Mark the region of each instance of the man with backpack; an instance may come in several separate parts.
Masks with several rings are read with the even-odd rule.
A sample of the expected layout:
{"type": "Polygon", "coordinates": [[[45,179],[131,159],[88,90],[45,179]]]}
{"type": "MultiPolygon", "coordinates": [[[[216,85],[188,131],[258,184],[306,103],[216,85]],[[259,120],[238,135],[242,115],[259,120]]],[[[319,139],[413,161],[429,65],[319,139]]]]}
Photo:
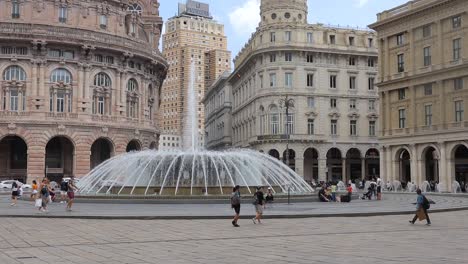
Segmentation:
{"type": "Polygon", "coordinates": [[[256,215],[252,220],[255,225],[258,221],[258,223],[261,224],[262,214],[263,216],[264,197],[264,194],[261,186],[258,186],[254,195],[254,200],[253,204],[255,207],[256,215]]]}
{"type": "Polygon", "coordinates": [[[68,181],[67,181],[63,179],[62,180],[62,181],[60,185],[60,189],[61,199],[60,203],[66,203],[67,197],[68,185],[68,181]]]}
{"type": "Polygon", "coordinates": [[[423,195],[422,196],[422,191],[419,189],[417,189],[417,196],[418,194],[416,205],[416,210],[417,208],[416,214],[413,219],[413,220],[408,221],[412,224],[414,224],[419,217],[422,221],[424,218],[421,219],[421,216],[425,217],[427,224],[425,225],[430,226],[431,222],[428,214],[427,211],[430,207],[430,204],[428,199],[423,195]]]}
{"type": "Polygon", "coordinates": [[[239,227],[239,225],[237,223],[237,222],[240,217],[240,210],[241,200],[240,191],[240,187],[241,186],[237,185],[233,188],[233,192],[231,196],[231,207],[235,210],[235,214],[232,224],[235,227],[239,227]]]}

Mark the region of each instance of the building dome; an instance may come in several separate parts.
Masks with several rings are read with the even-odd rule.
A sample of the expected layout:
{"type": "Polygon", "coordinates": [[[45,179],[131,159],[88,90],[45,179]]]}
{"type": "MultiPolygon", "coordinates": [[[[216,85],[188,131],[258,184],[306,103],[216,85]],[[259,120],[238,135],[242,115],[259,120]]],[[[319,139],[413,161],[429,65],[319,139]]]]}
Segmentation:
{"type": "Polygon", "coordinates": [[[104,1],[58,1],[46,0],[41,1],[0,1],[0,10],[7,10],[0,15],[0,179],[15,178],[29,181],[46,176],[58,182],[63,177],[82,176],[103,161],[117,154],[131,150],[152,148],[157,145],[159,130],[154,119],[159,106],[159,91],[169,66],[157,48],[163,23],[158,11],[159,3],[155,0],[125,1],[110,0],[104,1]]]}
{"type": "Polygon", "coordinates": [[[293,23],[306,24],[307,22],[308,7],[307,6],[307,0],[262,0],[261,3],[261,13],[260,11],[261,19],[260,26],[264,26],[272,24],[285,23],[293,23]]]}

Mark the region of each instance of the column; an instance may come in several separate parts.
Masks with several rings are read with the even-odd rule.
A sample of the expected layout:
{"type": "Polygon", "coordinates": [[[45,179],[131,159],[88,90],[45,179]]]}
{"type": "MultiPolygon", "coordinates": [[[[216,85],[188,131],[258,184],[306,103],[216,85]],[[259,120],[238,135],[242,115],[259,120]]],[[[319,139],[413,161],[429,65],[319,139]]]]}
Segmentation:
{"type": "Polygon", "coordinates": [[[10,105],[10,90],[8,87],[5,91],[5,97],[6,101],[5,108],[6,111],[10,111],[11,110],[10,105]]]}
{"type": "Polygon", "coordinates": [[[438,82],[437,80],[437,84],[439,95],[439,111],[440,119],[438,122],[435,120],[434,120],[436,124],[441,124],[438,126],[438,130],[445,129],[446,129],[446,123],[447,125],[446,119],[446,115],[445,100],[446,92],[444,91],[443,82],[444,81],[439,80],[438,82]]]}
{"type": "Polygon", "coordinates": [[[46,101],[47,99],[45,88],[45,62],[43,61],[38,64],[39,68],[39,93],[38,95],[42,97],[46,97],[45,98],[46,101]]]}
{"type": "Polygon", "coordinates": [[[395,176],[396,172],[394,171],[395,167],[392,156],[391,147],[387,146],[385,149],[385,153],[386,157],[385,156],[386,170],[386,176],[388,182],[389,180],[392,184],[395,179],[395,176]]]}
{"type": "Polygon", "coordinates": [[[39,93],[37,84],[37,80],[38,64],[35,62],[37,61],[32,61],[31,65],[32,65],[31,88],[31,96],[35,96],[39,95],[39,93]]]}
{"type": "Polygon", "coordinates": [[[451,192],[452,190],[451,182],[455,175],[455,171],[453,171],[454,165],[454,161],[450,155],[448,158],[447,154],[446,143],[444,142],[439,142],[440,149],[440,153],[439,174],[439,183],[444,183],[445,187],[446,188],[442,190],[451,192]]]}
{"type": "Polygon", "coordinates": [[[387,166],[390,165],[386,163],[387,155],[387,147],[383,146],[379,149],[379,159],[380,171],[380,175],[379,175],[383,183],[385,183],[389,180],[387,176],[387,166]]]}
{"type": "Polygon", "coordinates": [[[343,182],[346,182],[348,177],[347,173],[346,158],[343,158],[342,161],[342,178],[343,182]]]}
{"type": "MultiPolygon", "coordinates": [[[[324,181],[324,183],[327,179],[326,177],[327,171],[326,158],[324,159],[322,158],[321,160],[319,157],[318,162],[318,180],[320,181],[324,181]]],[[[331,173],[331,171],[329,168],[329,173],[331,173]]]]}
{"type": "Polygon", "coordinates": [[[417,160],[418,160],[416,150],[416,145],[412,144],[411,144],[409,148],[410,150],[410,160],[411,182],[417,184],[418,179],[417,160]]]}
{"type": "Polygon", "coordinates": [[[304,158],[300,157],[296,157],[295,161],[296,173],[304,178],[304,158]]]}
{"type": "Polygon", "coordinates": [[[411,119],[412,119],[410,124],[409,122],[407,127],[411,127],[414,132],[416,132],[417,128],[417,120],[416,101],[416,87],[414,86],[409,86],[410,98],[410,109],[411,119]]]}
{"type": "Polygon", "coordinates": [[[78,87],[78,94],[77,94],[79,102],[80,100],[81,102],[83,98],[85,81],[83,78],[84,78],[83,67],[82,65],[79,65],[78,70],[78,78],[83,84],[83,86],[82,87],[78,87]]]}
{"type": "Polygon", "coordinates": [[[385,111],[383,114],[384,119],[385,117],[386,126],[385,124],[385,129],[386,133],[384,133],[384,137],[386,135],[391,135],[392,133],[392,127],[391,123],[392,115],[390,104],[390,91],[386,91],[388,92],[385,92],[385,111]]]}
{"type": "Polygon", "coordinates": [[[437,62],[434,62],[434,64],[442,64],[444,61],[444,52],[443,29],[443,25],[441,20],[438,20],[436,24],[437,26],[437,32],[438,36],[437,36],[439,48],[439,52],[438,52],[440,57],[439,57],[437,62]]]}
{"type": "Polygon", "coordinates": [[[120,75],[120,97],[121,101],[120,101],[123,106],[125,106],[126,100],[125,92],[126,92],[124,80],[126,76],[124,75],[126,75],[123,71],[120,75]]]}
{"type": "Polygon", "coordinates": [[[85,66],[84,71],[83,85],[84,91],[84,96],[85,100],[89,101],[91,99],[90,96],[90,91],[88,82],[89,78],[89,72],[90,70],[88,66],[85,66]]]}
{"type": "Polygon", "coordinates": [[[387,74],[387,76],[381,76],[386,79],[384,80],[389,80],[391,75],[391,71],[389,55],[389,40],[387,37],[384,41],[384,49],[383,49],[385,53],[384,56],[384,61],[386,62],[385,69],[385,70],[381,72],[382,74],[386,72],[387,74]]]}
{"type": "Polygon", "coordinates": [[[366,160],[367,159],[363,158],[361,160],[361,179],[365,179],[366,175],[366,160]]]}

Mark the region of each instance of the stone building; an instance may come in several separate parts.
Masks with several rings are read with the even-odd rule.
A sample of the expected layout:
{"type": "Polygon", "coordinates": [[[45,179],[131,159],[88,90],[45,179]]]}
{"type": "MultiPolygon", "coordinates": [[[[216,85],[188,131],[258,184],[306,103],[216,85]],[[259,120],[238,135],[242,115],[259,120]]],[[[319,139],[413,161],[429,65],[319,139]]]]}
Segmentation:
{"type": "Polygon", "coordinates": [[[191,0],[187,0],[186,4],[179,4],[179,14],[171,18],[166,22],[165,31],[163,35],[163,54],[167,59],[170,66],[167,78],[163,85],[161,111],[159,117],[162,133],[159,148],[164,149],[191,148],[191,137],[192,131],[187,124],[192,110],[188,110],[188,92],[193,74],[194,83],[196,111],[196,116],[198,120],[198,138],[199,146],[204,146],[204,110],[201,101],[205,95],[206,89],[222,74],[231,69],[231,52],[227,50],[227,38],[224,33],[224,26],[211,17],[209,5],[191,0]]]}
{"type": "MultiPolygon", "coordinates": [[[[218,82],[223,88],[213,87],[215,95],[206,98],[207,122],[216,123],[214,128],[207,127],[207,146],[212,147],[219,138],[219,133],[224,133],[222,123],[226,126],[227,122],[220,120],[211,120],[213,115],[232,104],[232,145],[241,148],[252,148],[269,154],[287,163],[308,181],[316,180],[355,180],[367,177],[379,176],[379,154],[377,138],[378,103],[378,93],[374,83],[377,77],[377,45],[376,36],[373,31],[328,26],[307,23],[308,8],[306,0],[289,1],[285,0],[262,0],[261,5],[261,22],[246,45],[235,58],[235,69],[226,82],[218,82]],[[226,91],[231,91],[232,95],[226,96],[226,91]]],[[[228,110],[222,115],[224,119],[228,110]]]]}
{"type": "Polygon", "coordinates": [[[451,191],[453,181],[468,182],[468,119],[465,111],[468,107],[468,6],[467,0],[416,0],[378,14],[378,21],[371,25],[378,33],[378,40],[380,48],[380,77],[378,81],[381,105],[381,124],[380,142],[383,148],[381,155],[381,175],[388,180],[397,180],[405,183],[410,181],[420,185],[425,181],[436,181],[442,183],[443,190],[451,191]]]}
{"type": "Polygon", "coordinates": [[[47,176],[54,180],[64,177],[85,175],[91,169],[112,156],[130,151],[157,147],[159,130],[156,126],[155,117],[159,107],[161,85],[166,75],[168,65],[158,50],[162,21],[158,11],[159,3],[155,0],[127,1],[116,0],[100,1],[62,1],[44,0],[32,1],[0,0],[0,178],[18,178],[29,181],[47,176]]]}

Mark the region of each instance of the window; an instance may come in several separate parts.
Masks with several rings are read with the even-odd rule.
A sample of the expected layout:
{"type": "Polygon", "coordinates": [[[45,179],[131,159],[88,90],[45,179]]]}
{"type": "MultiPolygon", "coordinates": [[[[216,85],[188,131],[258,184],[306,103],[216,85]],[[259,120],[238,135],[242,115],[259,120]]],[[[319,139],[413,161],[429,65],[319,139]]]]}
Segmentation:
{"type": "Polygon", "coordinates": [[[453,60],[459,60],[461,57],[461,39],[459,38],[453,40],[453,60]]]}
{"type": "Polygon", "coordinates": [[[330,134],[333,135],[337,135],[337,120],[331,120],[331,129],[330,134]]]}
{"type": "Polygon", "coordinates": [[[406,127],[406,110],[404,109],[400,109],[399,112],[399,128],[401,129],[406,127]]]}
{"type": "Polygon", "coordinates": [[[307,54],[306,59],[307,63],[313,63],[314,62],[314,58],[312,54],[307,54]]]}
{"type": "Polygon", "coordinates": [[[10,111],[18,111],[18,101],[19,95],[18,90],[15,89],[10,91],[10,111]]]}
{"type": "Polygon", "coordinates": [[[398,46],[403,45],[404,41],[404,35],[402,34],[398,34],[396,37],[397,44],[398,46]]]}
{"type": "Polygon", "coordinates": [[[294,115],[292,114],[288,114],[286,120],[286,134],[289,135],[294,134],[294,115]]]}
{"type": "Polygon", "coordinates": [[[355,76],[351,76],[349,79],[349,88],[352,89],[356,89],[356,78],[355,76]]]}
{"type": "Polygon", "coordinates": [[[260,87],[260,88],[264,88],[263,75],[259,75],[260,87]]]}
{"type": "Polygon", "coordinates": [[[270,32],[270,42],[275,42],[276,41],[276,37],[275,32],[270,32]]]}
{"type": "Polygon", "coordinates": [[[25,47],[16,47],[6,46],[2,46],[1,49],[1,54],[8,54],[6,55],[12,54],[23,55],[27,55],[28,53],[28,49],[25,47]]]}
{"type": "Polygon", "coordinates": [[[270,87],[276,87],[276,75],[277,74],[274,73],[270,74],[270,87]]]}
{"type": "Polygon", "coordinates": [[[401,88],[403,89],[399,89],[398,92],[398,99],[400,100],[404,100],[406,97],[406,92],[405,88],[401,88]]]}
{"type": "Polygon", "coordinates": [[[463,82],[463,78],[456,78],[458,79],[454,79],[454,90],[459,90],[463,89],[464,84],[463,82]]]}
{"type": "Polygon", "coordinates": [[[349,60],[349,65],[353,66],[356,65],[356,58],[354,57],[350,57],[349,60]]]}
{"type": "Polygon", "coordinates": [[[309,43],[313,43],[313,33],[309,32],[307,34],[307,42],[309,43]]]}
{"type": "Polygon", "coordinates": [[[134,5],[129,5],[127,9],[127,12],[138,14],[141,14],[142,13],[142,9],[140,5],[136,4],[132,4],[134,5]]]}
{"type": "Polygon", "coordinates": [[[424,87],[424,95],[427,96],[432,95],[432,84],[425,84],[424,87]]]}
{"type": "Polygon", "coordinates": [[[355,44],[355,38],[353,37],[349,37],[349,44],[350,46],[354,46],[355,44]]]}
{"type": "Polygon", "coordinates": [[[425,105],[425,125],[427,126],[431,126],[432,124],[432,105],[425,105]]]}
{"type": "Polygon", "coordinates": [[[463,101],[461,100],[457,101],[455,101],[455,122],[462,122],[464,117],[464,110],[463,101]]]}
{"type": "Polygon", "coordinates": [[[350,120],[350,135],[352,136],[356,136],[357,134],[357,121],[355,120],[350,120]]]}
{"type": "Polygon", "coordinates": [[[307,101],[308,108],[314,108],[315,106],[315,98],[313,97],[309,97],[308,96],[307,101]]]}
{"type": "Polygon", "coordinates": [[[293,86],[292,85],[293,79],[292,81],[293,74],[291,73],[285,73],[285,86],[289,88],[293,86]]]}
{"type": "Polygon", "coordinates": [[[369,121],[369,136],[376,136],[376,121],[369,121]]]}
{"type": "Polygon", "coordinates": [[[424,66],[428,66],[431,65],[431,47],[426,47],[423,49],[424,65],[424,66]]]}
{"type": "Polygon", "coordinates": [[[138,84],[136,80],[134,79],[130,79],[127,84],[127,91],[130,92],[134,92],[138,90],[138,84]]]}
{"type": "Polygon", "coordinates": [[[368,67],[375,67],[375,62],[374,58],[368,58],[368,67]]]}
{"type": "Polygon", "coordinates": [[[285,52],[285,61],[290,62],[292,61],[292,53],[287,52],[286,54],[285,52]]]}
{"type": "Polygon", "coordinates": [[[368,77],[368,90],[370,90],[370,91],[375,89],[375,79],[374,77],[370,77],[369,79],[368,77]]]}
{"type": "Polygon", "coordinates": [[[8,81],[13,81],[11,80],[20,81],[25,81],[26,79],[26,74],[24,70],[19,66],[15,66],[10,66],[4,71],[3,80],[8,81]]]}
{"type": "Polygon", "coordinates": [[[114,57],[110,56],[106,56],[105,58],[105,62],[109,64],[114,64],[114,57]]]}
{"type": "Polygon", "coordinates": [[[461,21],[461,16],[455,16],[457,17],[453,17],[452,20],[452,25],[453,29],[459,28],[461,27],[462,19],[461,21]]]}
{"type": "Polygon", "coordinates": [[[336,98],[332,98],[331,100],[330,98],[330,107],[332,108],[336,108],[337,106],[337,99],[336,98]]]}
{"type": "Polygon", "coordinates": [[[94,79],[94,86],[103,87],[111,87],[111,80],[109,76],[105,73],[101,72],[96,75],[94,79]]]}
{"type": "Polygon", "coordinates": [[[397,59],[398,71],[399,73],[404,72],[404,54],[399,54],[398,56],[397,54],[397,59]]]}
{"type": "Polygon", "coordinates": [[[270,115],[270,131],[272,135],[280,134],[279,133],[279,117],[278,110],[276,106],[275,106],[270,109],[271,114],[270,115]]]}
{"type": "Polygon", "coordinates": [[[430,37],[432,34],[432,26],[430,25],[426,25],[424,26],[423,27],[423,38],[430,37]]]}
{"type": "Polygon", "coordinates": [[[270,61],[271,63],[276,62],[276,54],[270,54],[270,61]]]}
{"type": "Polygon", "coordinates": [[[292,37],[291,31],[286,31],[285,34],[285,41],[287,42],[291,41],[291,35],[292,37]]]}
{"type": "Polygon", "coordinates": [[[68,70],[61,68],[54,70],[51,75],[50,81],[54,83],[58,83],[71,84],[72,80],[71,74],[68,70]]]}
{"type": "Polygon", "coordinates": [[[370,101],[369,99],[369,110],[371,111],[375,111],[375,100],[371,99],[370,101]]]}
{"type": "Polygon", "coordinates": [[[313,87],[314,85],[314,74],[307,74],[307,84],[306,82],[307,87],[313,87]]]}
{"type": "Polygon", "coordinates": [[[18,0],[13,0],[12,3],[12,18],[19,18],[20,16],[20,6],[18,0]]]}
{"type": "Polygon", "coordinates": [[[103,62],[103,56],[99,54],[97,54],[94,56],[94,60],[97,62],[103,62]]]}
{"type": "Polygon", "coordinates": [[[105,15],[100,15],[100,28],[105,29],[107,28],[107,16],[105,15]]]}
{"type": "Polygon", "coordinates": [[[127,85],[127,94],[126,109],[126,113],[128,118],[138,118],[138,97],[137,93],[138,89],[138,84],[136,80],[132,78],[132,79],[128,80],[127,85]]]}
{"type": "Polygon", "coordinates": [[[350,109],[356,109],[356,99],[350,99],[350,109]]]}
{"type": "Polygon", "coordinates": [[[67,21],[67,7],[62,6],[60,7],[59,8],[59,22],[64,23],[68,22],[67,21]]]}
{"type": "Polygon", "coordinates": [[[104,110],[105,100],[103,96],[99,96],[98,98],[97,96],[97,114],[102,115],[104,114],[104,110]]]}
{"type": "Polygon", "coordinates": [[[337,76],[335,75],[331,75],[330,78],[330,88],[334,88],[338,87],[336,85],[337,80],[337,76]]]}
{"type": "Polygon", "coordinates": [[[336,39],[335,35],[331,35],[329,36],[330,44],[336,44],[336,39]]]}
{"type": "Polygon", "coordinates": [[[373,47],[373,39],[372,38],[368,38],[368,47],[373,47]]]}
{"type": "Polygon", "coordinates": [[[314,119],[308,119],[307,125],[308,135],[314,135],[314,119]]]}

